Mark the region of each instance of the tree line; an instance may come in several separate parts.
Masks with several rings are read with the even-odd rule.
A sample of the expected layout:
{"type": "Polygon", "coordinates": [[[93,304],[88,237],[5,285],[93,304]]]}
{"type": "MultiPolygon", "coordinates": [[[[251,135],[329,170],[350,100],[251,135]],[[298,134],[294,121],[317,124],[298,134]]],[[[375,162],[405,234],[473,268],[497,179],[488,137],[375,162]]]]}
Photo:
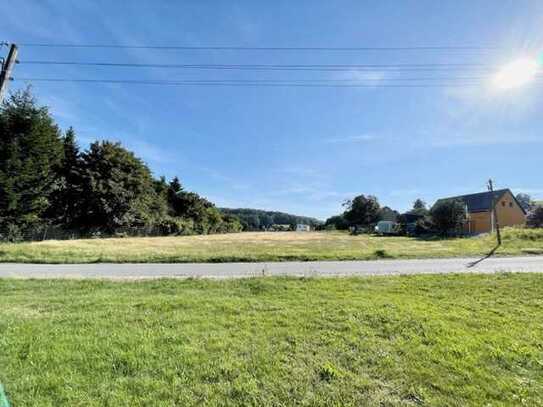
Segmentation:
{"type": "MultiPolygon", "coordinates": [[[[360,195],[343,203],[344,210],[342,214],[328,218],[324,225],[325,229],[372,231],[373,226],[382,220],[397,222],[400,227],[399,232],[405,234],[415,234],[419,235],[430,234],[438,234],[444,236],[453,234],[462,233],[462,227],[466,220],[466,213],[465,204],[460,200],[440,200],[429,209],[423,199],[416,199],[411,210],[402,214],[388,207],[381,207],[377,198],[371,195],[360,195]]],[[[529,195],[520,193],[515,197],[527,214],[527,226],[532,227],[543,227],[543,206],[533,201],[529,195]]]]}
{"type": "Polygon", "coordinates": [[[310,225],[313,229],[318,227],[323,223],[315,218],[300,216],[274,211],[268,211],[256,209],[250,209],[244,208],[238,209],[220,208],[222,213],[235,216],[240,219],[244,231],[254,231],[267,230],[273,225],[290,225],[291,229],[295,228],[297,224],[303,224],[310,225]]]}
{"type": "Polygon", "coordinates": [[[119,143],[106,140],[93,142],[86,151],[81,150],[77,143],[75,131],[71,128],[63,133],[51,116],[47,107],[39,106],[29,90],[13,93],[0,107],[0,238],[10,240],[20,240],[29,232],[53,227],[64,231],[77,231],[78,236],[114,235],[139,230],[156,235],[232,232],[240,231],[243,227],[237,217],[219,211],[213,203],[193,192],[185,190],[177,177],[167,181],[164,177],[154,178],[148,166],[138,157],[119,143]]]}
{"type": "Polygon", "coordinates": [[[459,232],[465,219],[465,207],[461,201],[450,200],[437,202],[430,210],[422,199],[416,199],[411,210],[403,214],[388,207],[381,207],[377,198],[371,195],[359,195],[351,200],[347,200],[343,205],[345,209],[343,213],[327,219],[325,223],[325,229],[349,229],[370,232],[379,221],[385,220],[399,223],[399,233],[420,235],[427,234],[436,234],[447,235],[459,232]]]}

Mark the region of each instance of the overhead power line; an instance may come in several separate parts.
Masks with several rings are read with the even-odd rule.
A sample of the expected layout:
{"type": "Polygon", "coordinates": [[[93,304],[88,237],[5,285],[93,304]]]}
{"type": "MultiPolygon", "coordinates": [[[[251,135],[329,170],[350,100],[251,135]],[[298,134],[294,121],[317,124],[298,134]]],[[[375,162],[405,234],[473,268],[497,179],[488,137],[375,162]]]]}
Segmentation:
{"type": "Polygon", "coordinates": [[[44,82],[56,82],[63,83],[67,82],[82,83],[130,84],[149,85],[176,86],[228,86],[237,87],[242,86],[259,87],[327,87],[350,88],[415,88],[438,87],[453,87],[476,86],[480,85],[480,82],[469,82],[429,83],[395,83],[391,84],[378,82],[372,83],[367,81],[361,82],[351,81],[351,83],[337,82],[302,81],[298,80],[287,81],[273,80],[184,80],[177,81],[173,80],[139,80],[117,79],[80,79],[58,78],[24,78],[22,77],[13,79],[19,81],[44,82]]]}
{"type": "Polygon", "coordinates": [[[276,46],[257,47],[253,46],[189,46],[167,45],[139,45],[117,44],[86,44],[64,43],[18,43],[18,45],[26,47],[68,48],[97,48],[128,49],[146,49],[169,50],[204,50],[227,51],[341,51],[424,51],[474,51],[493,50],[500,49],[499,47],[481,46],[454,46],[440,45],[406,46],[374,47],[355,46],[349,47],[311,46],[288,47],[276,46]]]}
{"type": "Polygon", "coordinates": [[[305,70],[314,71],[373,70],[377,69],[390,70],[422,70],[426,69],[439,70],[474,68],[490,68],[490,65],[485,64],[465,63],[436,63],[414,64],[153,64],[131,63],[93,62],[67,61],[29,60],[23,60],[18,63],[25,65],[57,65],[80,66],[121,67],[148,68],[198,69],[215,70],[305,70]]]}
{"type": "MultiPolygon", "coordinates": [[[[292,79],[191,79],[169,80],[160,80],[144,79],[145,81],[160,82],[164,81],[165,82],[202,83],[202,82],[213,83],[231,82],[236,83],[252,83],[256,82],[277,83],[284,83],[303,82],[310,83],[314,82],[331,83],[355,83],[366,82],[373,83],[383,81],[429,81],[442,80],[446,81],[467,80],[484,80],[489,78],[482,76],[474,77],[417,77],[376,79],[292,79]]],[[[103,79],[70,78],[42,78],[40,79],[62,80],[96,80],[101,81],[103,79]]],[[[22,78],[15,78],[18,80],[22,80],[22,78]]]]}

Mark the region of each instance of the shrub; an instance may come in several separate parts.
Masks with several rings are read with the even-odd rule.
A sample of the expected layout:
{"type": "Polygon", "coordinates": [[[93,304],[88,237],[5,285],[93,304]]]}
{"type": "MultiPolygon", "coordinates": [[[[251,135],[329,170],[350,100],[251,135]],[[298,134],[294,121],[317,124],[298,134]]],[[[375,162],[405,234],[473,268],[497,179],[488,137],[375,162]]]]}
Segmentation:
{"type": "Polygon", "coordinates": [[[14,242],[18,242],[23,240],[24,236],[21,227],[15,224],[10,223],[6,225],[4,230],[0,231],[0,241],[14,242]]]}
{"type": "Polygon", "coordinates": [[[194,233],[194,223],[192,220],[184,219],[176,217],[165,217],[158,222],[157,226],[159,229],[161,235],[189,235],[194,233]]]}
{"type": "Polygon", "coordinates": [[[543,206],[537,206],[530,212],[527,218],[527,225],[531,227],[538,228],[539,228],[543,227],[543,206]]]}
{"type": "Polygon", "coordinates": [[[349,225],[347,221],[343,215],[337,215],[331,217],[327,219],[324,226],[326,230],[347,230],[349,225]]]}

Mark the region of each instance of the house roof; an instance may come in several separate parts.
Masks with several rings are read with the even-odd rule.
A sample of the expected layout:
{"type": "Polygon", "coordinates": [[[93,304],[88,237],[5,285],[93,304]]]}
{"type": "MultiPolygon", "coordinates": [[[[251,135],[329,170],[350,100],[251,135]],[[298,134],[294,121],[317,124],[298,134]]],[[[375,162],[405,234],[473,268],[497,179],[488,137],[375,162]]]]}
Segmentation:
{"type": "MultiPolygon", "coordinates": [[[[467,206],[468,212],[472,213],[475,212],[484,212],[489,210],[492,204],[492,197],[496,201],[500,199],[504,194],[508,192],[512,195],[514,200],[516,201],[516,199],[509,189],[501,189],[493,192],[493,196],[490,191],[486,192],[464,195],[439,199],[436,204],[443,201],[454,200],[460,200],[464,202],[467,206]]],[[[519,205],[524,212],[521,205],[519,205]]]]}

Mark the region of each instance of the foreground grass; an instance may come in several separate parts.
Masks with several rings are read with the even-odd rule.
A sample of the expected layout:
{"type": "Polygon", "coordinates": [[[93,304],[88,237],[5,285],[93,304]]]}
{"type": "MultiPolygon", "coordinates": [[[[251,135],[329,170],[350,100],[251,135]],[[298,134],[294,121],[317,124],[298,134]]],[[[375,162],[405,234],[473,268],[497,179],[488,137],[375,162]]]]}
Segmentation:
{"type": "MultiPolygon", "coordinates": [[[[115,262],[224,262],[235,261],[248,262],[252,261],[321,260],[361,260],[381,258],[432,258],[436,257],[477,256],[487,254],[495,245],[495,238],[490,236],[467,238],[425,240],[403,237],[352,236],[346,233],[333,232],[303,233],[286,232],[280,233],[246,233],[200,236],[77,240],[13,244],[0,244],[0,262],[70,263],[115,262]]],[[[504,242],[495,254],[502,255],[543,254],[543,229],[505,229],[503,234],[504,242]]]]}
{"type": "Polygon", "coordinates": [[[217,282],[196,280],[178,281],[167,280],[132,283],[85,281],[28,281],[0,280],[0,377],[14,406],[107,406],[236,405],[269,406],[306,405],[310,406],[369,405],[394,406],[426,405],[430,406],[543,405],[543,275],[527,274],[387,277],[362,279],[253,279],[217,282]]]}

